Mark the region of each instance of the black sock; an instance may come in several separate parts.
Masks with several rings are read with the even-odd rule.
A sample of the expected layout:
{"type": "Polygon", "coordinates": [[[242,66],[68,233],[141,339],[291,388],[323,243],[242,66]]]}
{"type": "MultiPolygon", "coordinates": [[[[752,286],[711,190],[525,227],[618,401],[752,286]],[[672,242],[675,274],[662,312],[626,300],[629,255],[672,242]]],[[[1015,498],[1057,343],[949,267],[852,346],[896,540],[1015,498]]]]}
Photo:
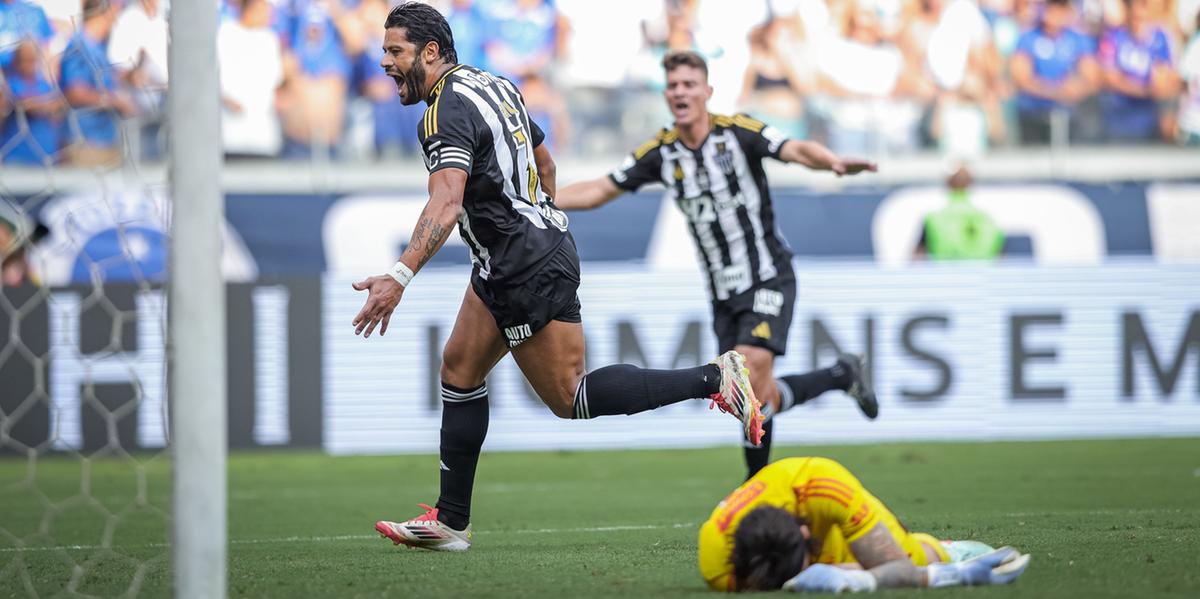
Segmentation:
{"type": "Polygon", "coordinates": [[[790,375],[777,379],[781,400],[780,413],[796,405],[800,405],[830,390],[846,390],[850,384],[850,372],[840,362],[831,367],[820,369],[797,375],[790,375]]]}
{"type": "Polygon", "coordinates": [[[576,392],[574,419],[586,419],[605,415],[634,414],[689,399],[704,398],[718,392],[720,387],[720,372],[717,366],[711,364],[693,368],[673,370],[657,370],[645,369],[625,364],[604,367],[587,374],[581,381],[576,392]]]}
{"type": "Polygon", "coordinates": [[[464,530],[470,520],[470,507],[476,467],[483,442],[487,432],[489,413],[486,384],[470,390],[456,388],[442,381],[442,419],[440,449],[440,495],[436,505],[438,509],[438,520],[456,530],[464,530]]]}
{"type": "Polygon", "coordinates": [[[761,446],[755,447],[746,442],[743,445],[745,462],[747,467],[747,479],[751,478],[760,470],[769,463],[769,459],[772,436],[773,424],[773,418],[768,417],[763,424],[763,435],[761,439],[761,446]]]}

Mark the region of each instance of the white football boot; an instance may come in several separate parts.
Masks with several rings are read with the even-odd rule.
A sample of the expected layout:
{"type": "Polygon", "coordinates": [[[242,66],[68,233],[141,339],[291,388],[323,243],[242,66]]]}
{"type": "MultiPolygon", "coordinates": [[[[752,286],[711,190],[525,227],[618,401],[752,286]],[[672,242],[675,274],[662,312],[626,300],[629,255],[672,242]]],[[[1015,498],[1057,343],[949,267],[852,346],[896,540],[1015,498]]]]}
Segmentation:
{"type": "Polygon", "coordinates": [[[712,363],[718,366],[721,374],[720,391],[710,396],[711,401],[710,409],[714,406],[742,421],[746,438],[750,444],[756,447],[761,445],[764,418],[761,412],[761,405],[755,395],[750,383],[749,371],[745,364],[745,358],[737,351],[729,351],[716,358],[712,363]]]}
{"type": "Polygon", "coordinates": [[[465,530],[458,531],[437,520],[438,509],[424,504],[418,504],[427,511],[418,517],[402,522],[377,521],[374,528],[383,536],[393,541],[395,545],[403,544],[409,547],[438,551],[466,551],[471,545],[472,532],[469,523],[465,530]]]}

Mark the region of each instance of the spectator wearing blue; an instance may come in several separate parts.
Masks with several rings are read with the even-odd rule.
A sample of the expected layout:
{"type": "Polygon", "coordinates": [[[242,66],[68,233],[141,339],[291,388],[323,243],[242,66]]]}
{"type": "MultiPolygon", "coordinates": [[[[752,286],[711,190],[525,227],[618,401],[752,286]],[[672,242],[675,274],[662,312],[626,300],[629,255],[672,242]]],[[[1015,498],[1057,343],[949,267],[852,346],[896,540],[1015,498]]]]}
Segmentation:
{"type": "Polygon", "coordinates": [[[13,106],[12,112],[0,130],[0,162],[7,164],[46,165],[54,164],[59,148],[59,139],[61,123],[66,107],[61,97],[39,65],[39,49],[35,42],[28,40],[20,43],[13,54],[8,68],[4,69],[5,79],[13,106]]]}
{"type": "Polygon", "coordinates": [[[1174,69],[1169,39],[1165,32],[1147,18],[1148,0],[1123,0],[1125,15],[1124,24],[1106,31],[1100,43],[1100,54],[1104,77],[1105,92],[1100,98],[1110,141],[1128,142],[1162,140],[1165,136],[1160,116],[1160,102],[1170,101],[1178,93],[1178,80],[1174,69]]]}
{"type": "Polygon", "coordinates": [[[487,70],[518,82],[528,75],[542,72],[549,67],[557,52],[557,37],[559,14],[550,0],[515,0],[508,3],[490,3],[486,11],[490,35],[484,43],[487,70]]]}
{"type": "Polygon", "coordinates": [[[1179,62],[1179,73],[1184,85],[1184,89],[1181,95],[1178,122],[1178,137],[1180,142],[1187,146],[1200,148],[1200,9],[1195,16],[1195,32],[1186,47],[1179,62]]]}
{"type": "Polygon", "coordinates": [[[70,40],[62,57],[60,84],[71,110],[63,126],[64,162],[76,166],[96,166],[117,164],[121,159],[119,126],[121,117],[136,114],[136,108],[127,92],[120,88],[120,81],[107,56],[105,45],[118,13],[116,7],[107,0],[83,0],[83,25],[70,40]]]}
{"type": "Polygon", "coordinates": [[[1050,142],[1052,118],[1056,111],[1068,115],[1072,133],[1077,134],[1079,127],[1077,108],[1079,104],[1097,91],[1100,83],[1100,72],[1092,39],[1072,28],[1075,16],[1070,0],[1047,0],[1037,26],[1021,35],[1010,63],[1011,76],[1017,91],[1016,101],[1020,142],[1027,144],[1044,144],[1050,142]]]}
{"type": "MultiPolygon", "coordinates": [[[[387,0],[362,0],[359,11],[368,39],[355,65],[355,88],[371,104],[373,131],[373,150],[376,157],[396,157],[410,154],[415,155],[420,150],[417,141],[417,125],[424,116],[424,104],[405,106],[401,103],[395,82],[379,67],[384,30],[378,25],[386,20],[390,7],[387,0]]],[[[455,29],[455,44],[457,49],[459,41],[458,31],[455,29]]]]}
{"type": "Polygon", "coordinates": [[[366,39],[362,25],[354,10],[359,0],[291,0],[287,8],[281,9],[278,25],[285,50],[286,101],[281,115],[285,134],[284,156],[288,158],[305,159],[323,151],[336,155],[344,133],[347,99],[353,68],[353,59],[362,53],[366,39]]]}
{"type": "Polygon", "coordinates": [[[0,69],[7,69],[12,61],[20,41],[31,40],[36,42],[40,48],[45,48],[54,34],[43,8],[24,0],[0,0],[0,69]]]}
{"type": "Polygon", "coordinates": [[[483,43],[487,33],[488,22],[480,8],[474,0],[452,0],[446,18],[452,30],[456,51],[460,64],[484,68],[484,56],[483,43]]]}

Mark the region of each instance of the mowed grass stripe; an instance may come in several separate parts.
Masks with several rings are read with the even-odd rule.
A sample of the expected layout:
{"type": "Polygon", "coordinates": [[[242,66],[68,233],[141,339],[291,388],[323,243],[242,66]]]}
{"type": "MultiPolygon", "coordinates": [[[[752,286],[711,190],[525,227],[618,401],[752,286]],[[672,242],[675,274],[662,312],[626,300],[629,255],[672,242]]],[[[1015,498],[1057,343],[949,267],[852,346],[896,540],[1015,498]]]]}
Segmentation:
{"type": "MultiPolygon", "coordinates": [[[[456,555],[404,550],[371,532],[374,520],[410,518],[437,497],[436,456],[335,457],[305,452],[234,452],[229,465],[230,510],[229,591],[231,597],[663,597],[710,597],[697,573],[695,549],[697,526],[743,477],[740,447],[699,450],[483,454],[472,515],[478,532],[472,551],[456,555]]],[[[911,528],[946,538],[973,538],[995,544],[1012,544],[1034,555],[1029,572],[1013,587],[970,590],[971,597],[1200,597],[1200,571],[1194,564],[1200,542],[1200,439],[1151,440],[957,444],[926,443],[776,448],[773,456],[824,455],[842,461],[911,528]]],[[[145,565],[139,596],[168,597],[171,592],[167,521],[151,512],[125,511],[137,495],[137,478],[127,463],[99,460],[90,463],[87,501],[81,500],[81,468],[76,460],[40,459],[32,476],[25,461],[0,459],[0,530],[0,581],[0,596],[26,596],[25,579],[42,596],[76,592],[105,596],[123,594],[132,584],[139,564],[145,565]],[[105,516],[88,503],[94,499],[116,518],[111,550],[101,549],[105,516]],[[30,545],[79,546],[78,550],[15,551],[13,536],[30,545]],[[86,572],[72,592],[66,589],[75,564],[86,572]]],[[[168,463],[146,465],[146,500],[159,508],[170,504],[168,463]]],[[[879,595],[916,597],[910,590],[879,595]]]]}
{"type": "MultiPolygon", "coordinates": [[[[553,534],[576,533],[592,533],[687,528],[698,526],[698,523],[676,523],[668,524],[622,525],[557,529],[548,528],[544,529],[493,530],[475,531],[474,535],[507,534],[553,534]]],[[[365,535],[346,534],[342,535],[315,537],[301,537],[297,536],[280,538],[242,539],[232,539],[228,541],[230,545],[310,542],[322,542],[375,539],[383,537],[379,534],[365,535]]],[[[121,550],[132,549],[167,547],[167,543],[150,543],[137,546],[118,546],[104,547],[99,545],[87,546],[80,545],[15,547],[0,548],[0,553],[48,551],[89,551],[101,549],[121,550]]]]}

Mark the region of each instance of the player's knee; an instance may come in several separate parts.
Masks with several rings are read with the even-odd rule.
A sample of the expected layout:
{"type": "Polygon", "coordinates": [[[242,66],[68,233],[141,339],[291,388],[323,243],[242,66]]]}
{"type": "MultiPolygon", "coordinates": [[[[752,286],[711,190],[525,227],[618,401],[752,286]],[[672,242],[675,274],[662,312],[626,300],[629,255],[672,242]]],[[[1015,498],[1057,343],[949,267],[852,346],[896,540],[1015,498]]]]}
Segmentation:
{"type": "Polygon", "coordinates": [[[555,401],[553,402],[544,400],[546,404],[554,415],[563,419],[570,419],[574,418],[574,408],[572,402],[564,403],[560,401],[555,401]]]}
{"type": "Polygon", "coordinates": [[[574,418],[574,394],[560,390],[550,393],[540,394],[541,399],[548,407],[555,416],[565,419],[570,419],[574,418]]]}
{"type": "Polygon", "coordinates": [[[443,353],[440,372],[441,380],[454,386],[465,389],[471,389],[483,384],[485,375],[478,372],[472,367],[470,362],[462,352],[457,352],[447,348],[443,353]]]}
{"type": "Polygon", "coordinates": [[[759,348],[748,348],[740,345],[738,350],[746,356],[746,364],[750,371],[750,382],[757,396],[771,395],[774,387],[774,375],[773,370],[774,356],[770,351],[759,348]]]}

